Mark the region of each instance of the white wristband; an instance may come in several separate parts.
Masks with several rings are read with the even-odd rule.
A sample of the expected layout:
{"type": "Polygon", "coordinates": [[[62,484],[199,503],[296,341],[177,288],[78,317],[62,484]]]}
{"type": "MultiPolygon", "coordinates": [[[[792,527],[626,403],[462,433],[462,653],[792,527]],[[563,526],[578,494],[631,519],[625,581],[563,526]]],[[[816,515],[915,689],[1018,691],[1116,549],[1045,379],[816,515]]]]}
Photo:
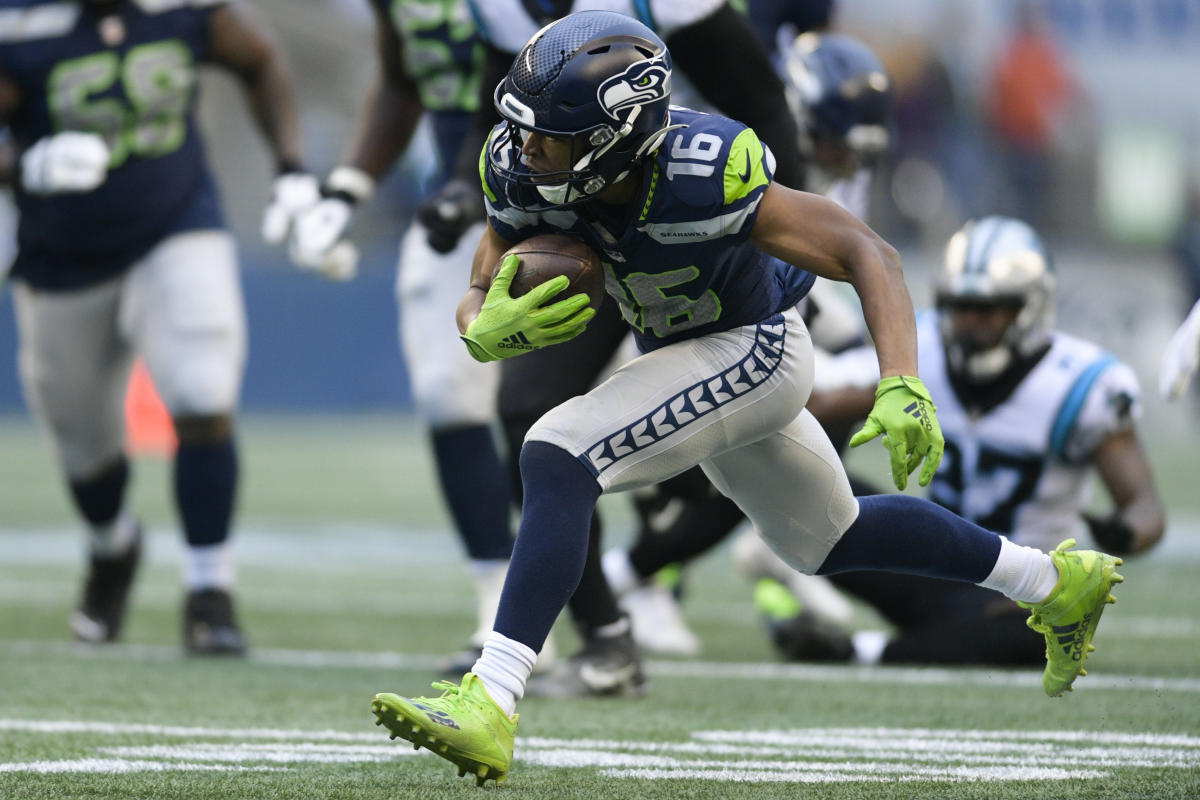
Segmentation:
{"type": "Polygon", "coordinates": [[[325,185],[330,191],[347,193],[358,202],[364,202],[372,196],[375,188],[375,180],[364,170],[351,166],[342,165],[333,169],[326,180],[325,185]]]}

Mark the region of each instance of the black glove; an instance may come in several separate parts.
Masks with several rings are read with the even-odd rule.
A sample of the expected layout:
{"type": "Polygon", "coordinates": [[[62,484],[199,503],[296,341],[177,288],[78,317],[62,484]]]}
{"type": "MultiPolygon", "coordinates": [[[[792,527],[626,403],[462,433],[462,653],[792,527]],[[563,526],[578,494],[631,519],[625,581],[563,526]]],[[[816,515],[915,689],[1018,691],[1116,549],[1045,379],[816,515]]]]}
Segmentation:
{"type": "Polygon", "coordinates": [[[1136,535],[1133,529],[1115,514],[1102,517],[1084,513],[1083,518],[1087,524],[1094,540],[1105,552],[1115,555],[1126,555],[1132,553],[1134,549],[1136,535]]]}
{"type": "Polygon", "coordinates": [[[485,217],[482,192],[478,184],[457,178],[449,181],[437,192],[423,200],[417,210],[417,219],[428,229],[428,242],[436,252],[445,253],[452,251],[465,231],[477,222],[482,221],[485,217]]]}

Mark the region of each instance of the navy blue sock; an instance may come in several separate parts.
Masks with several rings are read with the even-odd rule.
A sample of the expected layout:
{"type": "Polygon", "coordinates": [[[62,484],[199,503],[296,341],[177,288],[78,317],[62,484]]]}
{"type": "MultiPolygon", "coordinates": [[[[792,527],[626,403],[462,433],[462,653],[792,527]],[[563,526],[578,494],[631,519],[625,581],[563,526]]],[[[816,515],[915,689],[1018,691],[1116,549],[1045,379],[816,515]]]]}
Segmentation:
{"type": "Polygon", "coordinates": [[[817,570],[817,574],[832,574],[854,570],[871,570],[906,573],[944,579],[978,583],[991,573],[999,554],[1001,541],[999,536],[968,521],[929,501],[905,495],[890,494],[859,497],[860,514],[817,570]]]}
{"type": "Polygon", "coordinates": [[[509,519],[511,501],[507,473],[500,461],[489,427],[484,424],[462,428],[433,430],[431,437],[442,492],[469,557],[474,560],[507,560],[512,555],[513,542],[509,519]]]}
{"type": "Polygon", "coordinates": [[[174,485],[176,502],[182,521],[186,540],[192,547],[219,544],[227,539],[233,512],[238,473],[238,461],[233,438],[229,437],[217,444],[180,443],[175,458],[174,485]]]}
{"type": "Polygon", "coordinates": [[[590,519],[601,490],[594,477],[579,461],[559,447],[537,441],[528,443],[521,449],[520,464],[524,494],[521,522],[495,622],[495,631],[536,651],[540,651],[557,617],[580,582],[588,546],[590,519]]]}
{"type": "Polygon", "coordinates": [[[69,481],[70,490],[76,506],[82,516],[92,525],[101,526],[112,522],[119,513],[129,474],[128,458],[122,455],[98,475],[86,481],[69,481]]]}

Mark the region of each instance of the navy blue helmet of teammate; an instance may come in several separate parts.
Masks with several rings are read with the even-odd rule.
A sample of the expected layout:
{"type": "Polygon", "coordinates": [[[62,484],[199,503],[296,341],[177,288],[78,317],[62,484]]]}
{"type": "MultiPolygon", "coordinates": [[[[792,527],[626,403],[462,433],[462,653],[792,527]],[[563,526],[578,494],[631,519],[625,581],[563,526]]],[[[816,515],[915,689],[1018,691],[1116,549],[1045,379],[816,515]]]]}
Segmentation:
{"type": "Polygon", "coordinates": [[[807,136],[806,148],[815,150],[824,145],[838,145],[862,163],[884,154],[888,148],[891,110],[891,84],[880,61],[866,45],[846,35],[808,32],[800,35],[785,49],[784,56],[788,80],[796,96],[801,131],[807,136]]]}
{"type": "Polygon", "coordinates": [[[489,165],[503,184],[508,202],[520,208],[573,205],[585,201],[627,175],[636,163],[659,146],[670,128],[671,62],[665,43],[647,27],[634,19],[613,12],[591,11],[572,14],[543,28],[524,46],[494,93],[495,107],[508,126],[507,136],[493,137],[488,148],[489,165]],[[571,168],[534,175],[524,166],[520,149],[529,131],[571,141],[571,168]]]}

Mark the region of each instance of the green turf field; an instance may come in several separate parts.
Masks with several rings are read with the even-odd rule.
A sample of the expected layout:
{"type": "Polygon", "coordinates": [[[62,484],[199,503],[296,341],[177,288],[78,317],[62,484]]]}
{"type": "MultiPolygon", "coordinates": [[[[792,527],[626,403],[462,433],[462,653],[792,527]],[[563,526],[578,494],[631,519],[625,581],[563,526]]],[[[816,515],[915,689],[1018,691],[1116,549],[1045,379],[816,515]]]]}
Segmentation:
{"type": "MultiPolygon", "coordinates": [[[[1194,448],[1168,437],[1154,443],[1155,463],[1172,517],[1167,540],[1157,552],[1122,569],[1127,578],[1097,635],[1098,650],[1072,696],[1047,700],[1035,672],[792,666],[775,663],[724,551],[691,570],[686,614],[706,645],[696,661],[650,661],[651,691],[644,699],[522,702],[515,768],[505,786],[480,790],[440,759],[390,741],[373,723],[368,701],[375,692],[425,693],[438,656],[461,645],[472,628],[472,599],[458,549],[446,529],[419,431],[403,417],[249,419],[243,425],[243,488],[238,548],[241,614],[255,652],[248,661],[185,660],[179,653],[179,540],[167,501],[169,470],[159,461],[136,464],[134,503],[149,525],[148,559],[133,598],[124,644],[93,651],[70,644],[65,623],[81,572],[82,544],[38,434],[24,418],[0,420],[0,798],[456,798],[460,797],[563,798],[1191,798],[1200,796],[1200,528],[1194,448]]],[[[620,498],[604,500],[615,540],[627,535],[629,517],[620,498]]],[[[854,458],[883,474],[883,452],[854,458]]],[[[571,632],[563,625],[555,633],[561,650],[571,650],[571,632]]]]}

